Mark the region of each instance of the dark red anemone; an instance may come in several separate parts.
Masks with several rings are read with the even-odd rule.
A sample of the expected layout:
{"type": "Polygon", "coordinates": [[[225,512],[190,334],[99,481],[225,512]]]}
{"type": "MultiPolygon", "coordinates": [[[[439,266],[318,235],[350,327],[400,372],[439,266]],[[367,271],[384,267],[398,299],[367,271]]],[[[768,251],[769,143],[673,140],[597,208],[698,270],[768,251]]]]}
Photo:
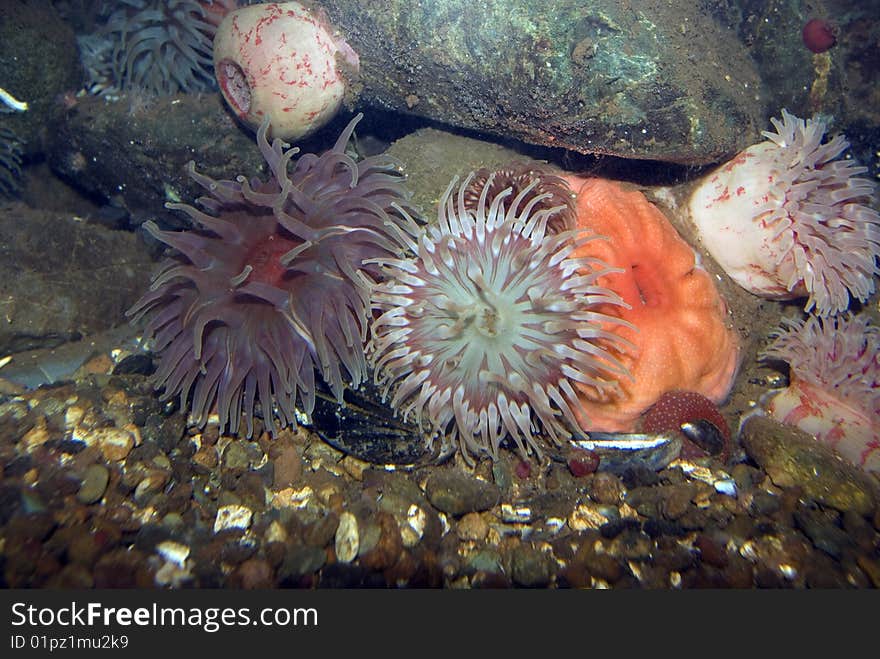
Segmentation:
{"type": "Polygon", "coordinates": [[[465,207],[471,210],[476,210],[482,194],[486,193],[486,199],[493,200],[506,188],[511,188],[510,201],[528,189],[527,196],[529,212],[534,213],[556,209],[547,219],[548,233],[558,233],[576,228],[575,196],[567,182],[539,163],[514,162],[501,169],[482,168],[475,172],[464,192],[465,207]]]}
{"type": "Polygon", "coordinates": [[[179,252],[164,262],[148,291],[127,313],[135,319],[146,318],[146,335],[153,339],[158,361],[155,382],[165,400],[179,394],[183,407],[191,397],[192,417],[201,427],[215,408],[222,427],[236,433],[243,414],[251,437],[255,402],[260,402],[264,424],[277,433],[273,410],[283,425],[296,423],[295,408],[311,414],[314,405],[316,369],[340,401],[347,382],[356,388],[367,374],[363,347],[368,322],[370,287],[380,273],[377,264],[363,264],[363,260],[401,255],[404,234],[415,235],[416,227],[408,212],[408,197],[398,165],[385,155],[354,161],[344,150],[361,114],[348,124],[333,148],[321,155],[307,154],[294,161],[296,150],[277,139],[268,144],[266,123],[257,131],[257,143],[273,175],[266,182],[257,178],[214,181],[189,167],[190,175],[211,194],[196,201],[207,213],[185,204],[167,204],[188,214],[198,229],[168,233],[149,221],[144,227],[156,238],[179,252]]]}

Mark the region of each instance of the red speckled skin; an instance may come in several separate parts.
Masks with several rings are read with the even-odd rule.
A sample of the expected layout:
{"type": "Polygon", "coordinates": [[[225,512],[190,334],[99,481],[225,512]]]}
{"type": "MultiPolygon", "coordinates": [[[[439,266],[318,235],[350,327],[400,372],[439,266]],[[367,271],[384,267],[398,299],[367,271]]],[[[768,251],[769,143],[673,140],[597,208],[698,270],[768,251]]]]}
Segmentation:
{"type": "Polygon", "coordinates": [[[226,100],[243,121],[254,127],[259,126],[265,116],[269,115],[272,137],[294,139],[310,133],[326,123],[340,108],[347,84],[337,64],[337,54],[349,62],[351,50],[332,30],[320,14],[311,12],[297,2],[251,5],[229,13],[219,27],[214,40],[215,73],[226,100]],[[250,101],[244,109],[229,92],[224,80],[226,69],[221,65],[225,62],[232,62],[241,70],[250,94],[250,101]]]}

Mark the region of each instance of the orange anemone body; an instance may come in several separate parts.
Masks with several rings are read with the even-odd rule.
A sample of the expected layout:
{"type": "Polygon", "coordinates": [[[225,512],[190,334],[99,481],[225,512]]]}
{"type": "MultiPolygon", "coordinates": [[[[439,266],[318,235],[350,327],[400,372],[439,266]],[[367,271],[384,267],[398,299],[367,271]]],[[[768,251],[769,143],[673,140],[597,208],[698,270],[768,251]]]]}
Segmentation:
{"type": "Polygon", "coordinates": [[[579,247],[572,256],[597,258],[624,272],[605,274],[597,283],[619,294],[631,309],[608,304],[598,311],[619,318],[632,326],[609,322],[606,329],[633,345],[627,351],[612,351],[628,369],[632,378],[621,378],[619,392],[600,392],[588,385],[579,385],[583,406],[581,423],[588,431],[627,432],[635,430],[638,418],[666,392],[677,389],[699,392],[717,404],[728,395],[739,365],[739,341],[735,331],[728,327],[726,304],[720,296],[710,275],[696,264],[694,253],[659,209],[639,191],[626,189],[618,183],[600,179],[586,179],[570,175],[565,177],[577,195],[577,228],[603,236],[607,240],[592,240],[579,247]]]}

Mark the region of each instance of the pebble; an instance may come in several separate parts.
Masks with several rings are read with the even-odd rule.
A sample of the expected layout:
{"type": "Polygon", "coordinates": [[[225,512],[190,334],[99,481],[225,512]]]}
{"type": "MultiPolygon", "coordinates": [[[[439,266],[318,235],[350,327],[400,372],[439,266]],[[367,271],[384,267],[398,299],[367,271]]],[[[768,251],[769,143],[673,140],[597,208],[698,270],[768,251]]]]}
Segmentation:
{"type": "Polygon", "coordinates": [[[533,588],[544,587],[551,583],[554,574],[553,569],[552,558],[538,549],[527,544],[518,545],[513,551],[511,558],[511,576],[514,583],[520,586],[533,588]]]}
{"type": "Polygon", "coordinates": [[[368,551],[361,554],[360,563],[363,567],[381,572],[391,567],[398,561],[404,545],[401,532],[396,521],[390,513],[379,512],[376,517],[380,531],[378,542],[368,551]]]}
{"type": "Polygon", "coordinates": [[[500,497],[500,491],[498,487],[491,483],[474,478],[457,469],[445,469],[434,472],[428,479],[425,486],[425,492],[430,502],[441,511],[454,516],[460,516],[470,512],[479,512],[487,510],[498,504],[500,497]]]}
{"type": "Polygon", "coordinates": [[[278,491],[295,485],[302,475],[303,469],[302,460],[298,448],[294,442],[287,438],[277,441],[270,449],[270,454],[274,468],[272,489],[278,491]]]}
{"type": "Polygon", "coordinates": [[[243,441],[233,441],[228,445],[223,453],[223,465],[226,470],[237,472],[243,472],[250,466],[250,459],[248,453],[243,441]]]}
{"type": "Polygon", "coordinates": [[[585,502],[576,506],[568,517],[567,522],[570,528],[575,531],[584,531],[592,529],[597,529],[604,525],[610,521],[610,517],[607,510],[602,505],[585,502]]]}
{"type": "Polygon", "coordinates": [[[402,524],[400,529],[403,545],[408,548],[412,548],[420,542],[425,532],[428,520],[425,510],[414,504],[407,509],[407,518],[405,524],[402,524]]]}
{"type": "Polygon", "coordinates": [[[281,566],[278,571],[279,575],[282,579],[298,579],[303,576],[313,574],[319,570],[324,566],[326,559],[325,551],[321,548],[309,546],[299,546],[295,545],[290,547],[286,553],[281,566]]]}
{"type": "Polygon", "coordinates": [[[231,504],[218,508],[213,528],[215,534],[228,529],[239,529],[244,530],[249,527],[253,516],[253,511],[249,508],[241,505],[231,504]]]}
{"type": "Polygon", "coordinates": [[[136,443],[134,434],[128,430],[114,427],[99,427],[83,431],[77,435],[86,445],[99,447],[105,459],[109,462],[119,462],[126,459],[136,443]]]}
{"type": "Polygon", "coordinates": [[[193,463],[205,471],[211,471],[218,465],[219,461],[217,451],[214,446],[206,446],[202,445],[196,452],[192,458],[193,463]]]}
{"type": "Polygon", "coordinates": [[[359,549],[359,535],[357,518],[351,512],[345,511],[339,517],[339,522],[335,536],[335,552],[338,561],[342,563],[351,563],[357,556],[359,549]]]}
{"type": "Polygon", "coordinates": [[[166,560],[182,567],[189,556],[190,552],[190,547],[184,544],[170,540],[165,540],[156,545],[156,552],[166,560]]]}
{"type": "Polygon", "coordinates": [[[743,425],[741,439],[747,454],[769,474],[774,483],[780,487],[801,487],[806,495],[816,501],[843,511],[850,510],[865,515],[874,511],[876,486],[867,474],[859,468],[844,461],[828,446],[818,441],[811,435],[792,426],[786,426],[764,416],[753,416],[743,425]]]}
{"type": "Polygon", "coordinates": [[[599,504],[617,505],[621,503],[626,492],[624,485],[618,476],[609,472],[597,472],[594,476],[591,483],[590,496],[599,504]]]}
{"type": "Polygon", "coordinates": [[[82,484],[77,494],[77,500],[86,505],[94,503],[102,498],[107,488],[109,482],[110,474],[109,470],[104,465],[98,464],[94,464],[87,467],[83,476],[82,484]]]}
{"type": "Polygon", "coordinates": [[[839,514],[829,515],[827,511],[823,511],[803,505],[794,514],[794,520],[796,524],[812,542],[815,547],[825,552],[834,558],[839,559],[845,549],[851,547],[853,543],[849,535],[837,525],[839,514]]]}
{"type": "Polygon", "coordinates": [[[471,512],[464,515],[459,521],[456,527],[456,532],[459,538],[463,540],[480,541],[484,540],[488,534],[490,528],[480,513],[471,512]]]}

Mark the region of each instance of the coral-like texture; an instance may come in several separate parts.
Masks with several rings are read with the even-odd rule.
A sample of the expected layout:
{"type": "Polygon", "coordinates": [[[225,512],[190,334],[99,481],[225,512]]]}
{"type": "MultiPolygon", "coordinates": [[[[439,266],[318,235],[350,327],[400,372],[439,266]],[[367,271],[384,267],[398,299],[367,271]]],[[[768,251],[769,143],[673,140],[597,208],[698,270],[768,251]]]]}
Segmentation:
{"type": "Polygon", "coordinates": [[[790,365],[790,386],[783,391],[774,393],[765,404],[767,410],[776,420],[796,426],[833,446],[844,457],[870,471],[880,472],[880,328],[871,324],[866,317],[847,315],[825,319],[810,316],[806,321],[786,319],[774,336],[774,340],[762,354],[762,359],[784,361],[790,365]]]}
{"type": "Polygon", "coordinates": [[[607,270],[604,265],[590,258],[570,258],[574,249],[597,240],[589,231],[547,232],[553,216],[567,210],[566,198],[552,208],[541,205],[553,198],[538,175],[527,185],[498,190],[493,173],[485,176],[475,202],[472,193],[473,175],[460,185],[454,180],[441,198],[436,223],[430,224],[410,247],[415,257],[383,260],[385,279],[373,292],[373,305],[382,315],[373,323],[371,352],[377,379],[389,393],[394,387],[391,406],[429,429],[456,439],[465,457],[484,452],[496,458],[500,444],[509,439],[523,457],[534,450],[540,454],[539,434],[557,444],[582,428],[583,412],[575,386],[587,385],[609,397],[618,390],[617,378],[626,376],[624,367],[599,342],[622,349],[615,335],[606,329],[620,321],[597,312],[599,306],[610,310],[621,304],[619,297],[596,282],[607,270]]]}
{"type": "Polygon", "coordinates": [[[360,114],[345,129],[332,149],[321,155],[307,154],[294,161],[296,150],[277,139],[268,144],[266,123],[258,130],[257,141],[272,174],[268,181],[244,179],[215,181],[190,170],[195,180],[211,193],[197,201],[210,215],[185,204],[168,205],[187,213],[200,229],[195,231],[167,232],[148,222],[149,233],[178,251],[158,272],[149,291],[128,313],[146,319],[146,332],[159,356],[156,385],[164,388],[163,400],[179,394],[184,406],[192,395],[192,416],[203,425],[212,409],[218,412],[221,425],[236,433],[243,414],[251,436],[255,401],[261,402],[264,422],[274,433],[273,409],[283,423],[295,424],[295,406],[310,414],[314,406],[316,368],[340,401],[347,382],[356,387],[367,375],[363,349],[369,314],[369,293],[379,266],[362,264],[365,259],[400,256],[405,234],[416,235],[417,227],[407,212],[408,198],[398,165],[382,155],[355,162],[344,151],[360,114]]]}
{"type": "Polygon", "coordinates": [[[739,338],[728,325],[726,305],[720,296],[710,275],[696,264],[694,251],[679,235],[661,211],[636,190],[628,190],[618,183],[596,178],[588,179],[567,175],[567,179],[577,194],[578,226],[607,238],[590,242],[576,249],[574,256],[597,258],[620,270],[602,276],[597,283],[621,296],[628,306],[599,307],[599,311],[619,318],[626,323],[607,328],[632,346],[628,350],[615,353],[631,373],[631,379],[622,379],[620,392],[600,393],[588,385],[579,385],[586,414],[583,423],[588,430],[632,431],[637,418],[666,392],[681,389],[698,392],[716,403],[721,402],[729,392],[739,365],[739,338]]]}
{"type": "Polygon", "coordinates": [[[822,121],[800,119],[782,110],[782,120],[772,119],[776,132],[763,132],[766,141],[748,148],[710,175],[694,190],[689,210],[703,244],[728,275],[750,292],[770,298],[787,299],[808,296],[806,308],[824,316],[847,310],[851,297],[864,301],[874,290],[874,276],[880,273],[880,214],[873,208],[875,185],[871,180],[859,177],[867,169],[840,157],[850,144],[840,135],[823,143],[826,127],[822,121]]]}
{"type": "Polygon", "coordinates": [[[216,77],[225,100],[240,119],[252,127],[260,125],[264,118],[269,117],[273,135],[286,139],[295,139],[320,128],[336,114],[346,93],[347,83],[342,66],[344,60],[350,74],[358,69],[359,63],[357,55],[335,31],[321,11],[309,9],[297,2],[259,4],[242,8],[228,14],[220,25],[214,40],[213,57],[216,77]]]}

